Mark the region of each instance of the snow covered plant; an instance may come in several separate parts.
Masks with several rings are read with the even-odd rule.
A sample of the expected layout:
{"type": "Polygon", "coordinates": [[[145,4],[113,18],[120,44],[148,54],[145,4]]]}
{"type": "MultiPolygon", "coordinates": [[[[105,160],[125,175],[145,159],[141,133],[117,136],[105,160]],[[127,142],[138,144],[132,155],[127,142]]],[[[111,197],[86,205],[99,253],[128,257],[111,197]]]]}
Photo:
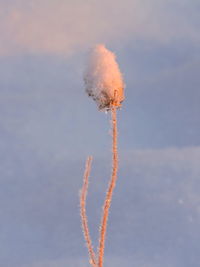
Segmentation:
{"type": "Polygon", "coordinates": [[[86,199],[88,187],[88,180],[90,173],[92,158],[91,156],[87,158],[83,183],[80,195],[80,209],[83,231],[89,254],[90,264],[94,267],[103,267],[104,251],[108,216],[112,198],[113,191],[117,180],[118,163],[117,140],[117,115],[116,110],[120,107],[122,102],[124,99],[124,84],[122,76],[115,58],[115,55],[103,45],[97,45],[91,52],[86,70],[84,76],[85,85],[87,94],[94,99],[100,110],[106,110],[111,111],[112,123],[112,172],[105,198],[100,226],[99,242],[97,254],[94,252],[90,236],[86,211],[86,199]]]}
{"type": "Polygon", "coordinates": [[[110,109],[114,105],[120,108],[120,105],[124,99],[124,84],[120,70],[118,65],[116,61],[114,53],[106,49],[104,45],[97,45],[91,52],[86,70],[84,76],[85,85],[87,94],[93,98],[96,102],[100,110],[105,109],[110,109]]]}

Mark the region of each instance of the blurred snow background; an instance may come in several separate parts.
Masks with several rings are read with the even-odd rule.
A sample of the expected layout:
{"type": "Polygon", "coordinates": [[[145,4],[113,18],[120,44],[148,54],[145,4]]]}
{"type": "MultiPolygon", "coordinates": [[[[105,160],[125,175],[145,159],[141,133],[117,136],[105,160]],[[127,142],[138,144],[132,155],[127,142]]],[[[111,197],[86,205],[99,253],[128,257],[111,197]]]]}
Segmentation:
{"type": "Polygon", "coordinates": [[[6,1],[1,0],[0,5],[1,26],[0,61],[0,234],[0,262],[3,267],[61,267],[65,266],[80,267],[88,267],[87,254],[80,225],[78,192],[81,186],[86,156],[91,153],[94,157],[88,200],[88,214],[92,237],[96,245],[98,238],[98,227],[104,195],[110,173],[111,138],[109,133],[110,121],[109,115],[97,111],[95,104],[85,94],[82,79],[85,57],[89,48],[98,42],[105,42],[106,46],[116,53],[126,84],[126,98],[122,110],[118,112],[119,124],[119,141],[120,173],[114,196],[110,215],[105,255],[105,267],[131,266],[150,267],[197,267],[200,260],[199,240],[200,236],[199,224],[200,220],[200,164],[200,123],[199,88],[200,84],[199,13],[200,6],[198,1],[155,1],[98,1],[92,0],[84,1],[26,1],[22,0],[6,1]]]}

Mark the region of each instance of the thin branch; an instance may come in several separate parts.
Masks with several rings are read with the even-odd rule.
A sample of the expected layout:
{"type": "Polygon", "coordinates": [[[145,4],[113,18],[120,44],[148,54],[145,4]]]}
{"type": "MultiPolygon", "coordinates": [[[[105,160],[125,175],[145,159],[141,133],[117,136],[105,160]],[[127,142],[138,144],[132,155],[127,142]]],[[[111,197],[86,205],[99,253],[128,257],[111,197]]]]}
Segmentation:
{"type": "Polygon", "coordinates": [[[88,250],[89,255],[90,259],[90,263],[93,267],[97,267],[96,262],[96,258],[95,254],[93,250],[92,243],[90,236],[89,230],[87,217],[86,212],[86,200],[88,188],[88,183],[90,172],[92,160],[92,158],[91,156],[87,158],[85,169],[83,184],[81,191],[80,198],[80,211],[82,223],[82,226],[85,239],[88,250]]]}
{"type": "Polygon", "coordinates": [[[105,240],[107,227],[107,223],[109,212],[109,210],[111,203],[113,191],[116,183],[117,178],[118,162],[117,141],[117,123],[116,108],[114,105],[111,109],[112,121],[112,172],[111,177],[106,195],[105,201],[103,207],[102,222],[101,220],[100,233],[99,247],[98,254],[98,267],[103,267],[104,252],[105,244],[105,240]]]}

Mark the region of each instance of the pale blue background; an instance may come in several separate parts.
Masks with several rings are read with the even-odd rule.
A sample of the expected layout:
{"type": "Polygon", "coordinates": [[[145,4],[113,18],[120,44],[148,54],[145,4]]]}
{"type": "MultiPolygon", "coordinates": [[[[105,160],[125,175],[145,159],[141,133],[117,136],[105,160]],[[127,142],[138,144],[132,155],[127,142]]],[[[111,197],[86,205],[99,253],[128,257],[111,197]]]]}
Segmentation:
{"type": "Polygon", "coordinates": [[[87,252],[80,227],[79,206],[79,189],[81,188],[85,162],[87,155],[94,155],[88,199],[88,214],[92,237],[96,248],[98,237],[98,230],[102,204],[110,173],[111,159],[110,115],[98,112],[94,102],[85,95],[82,76],[88,51],[95,43],[104,42],[109,49],[115,52],[126,82],[126,98],[122,110],[118,112],[120,170],[109,219],[105,258],[105,267],[199,267],[200,257],[200,107],[199,103],[200,95],[200,22],[199,18],[200,6],[199,1],[158,0],[138,1],[124,0],[50,1],[0,0],[1,35],[0,46],[0,267],[88,267],[87,252]]]}

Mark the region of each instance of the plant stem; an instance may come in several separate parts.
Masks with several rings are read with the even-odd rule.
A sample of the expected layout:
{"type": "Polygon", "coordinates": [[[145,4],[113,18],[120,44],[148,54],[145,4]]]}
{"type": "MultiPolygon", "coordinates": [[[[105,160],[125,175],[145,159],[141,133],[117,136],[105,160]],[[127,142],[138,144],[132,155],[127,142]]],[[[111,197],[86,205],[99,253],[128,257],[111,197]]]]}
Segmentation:
{"type": "Polygon", "coordinates": [[[92,243],[90,236],[89,230],[87,217],[86,212],[86,200],[88,188],[88,183],[90,172],[92,160],[92,158],[91,156],[87,158],[85,169],[83,185],[81,190],[80,199],[80,211],[82,223],[82,226],[85,239],[89,254],[90,259],[90,263],[93,267],[97,267],[96,262],[96,258],[95,254],[93,250],[92,243]]]}
{"type": "Polygon", "coordinates": [[[117,178],[118,162],[117,141],[117,121],[116,108],[114,105],[111,110],[112,120],[112,172],[111,177],[106,195],[105,201],[103,207],[103,211],[101,224],[100,229],[100,238],[99,242],[98,259],[98,267],[103,267],[104,251],[105,245],[105,241],[107,226],[108,216],[112,198],[113,191],[116,183],[117,178]]]}

